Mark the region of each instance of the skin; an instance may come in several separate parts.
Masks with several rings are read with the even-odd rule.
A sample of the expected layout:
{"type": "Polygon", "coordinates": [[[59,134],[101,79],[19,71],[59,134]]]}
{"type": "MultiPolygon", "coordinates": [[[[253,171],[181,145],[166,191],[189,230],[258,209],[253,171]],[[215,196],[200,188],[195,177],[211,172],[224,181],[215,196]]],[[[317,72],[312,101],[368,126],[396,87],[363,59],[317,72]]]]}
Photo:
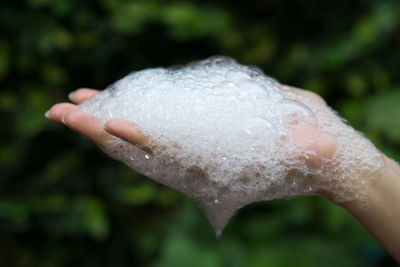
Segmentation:
{"type": "MultiPolygon", "coordinates": [[[[400,228],[398,224],[398,218],[400,218],[400,166],[394,161],[383,155],[386,167],[382,175],[376,178],[371,186],[367,196],[368,202],[368,209],[365,208],[360,201],[356,200],[343,203],[335,203],[346,209],[365,226],[368,230],[399,263],[400,261],[400,228]]],[[[59,103],[53,106],[45,115],[50,119],[58,123],[62,123],[72,130],[94,142],[97,146],[102,147],[114,136],[122,139],[132,144],[139,146],[147,152],[152,152],[145,146],[148,142],[149,138],[142,133],[137,125],[123,119],[112,119],[103,124],[103,122],[83,112],[79,111],[76,105],[81,103],[90,98],[100,91],[86,88],[82,88],[70,93],[69,98],[75,104],[67,103],[59,103]]],[[[319,130],[316,126],[304,124],[298,124],[292,134],[295,141],[301,146],[306,146],[309,150],[317,152],[315,154],[305,155],[306,160],[306,164],[314,168],[318,168],[322,158],[328,158],[332,157],[336,150],[336,140],[332,134],[319,130]]],[[[322,103],[326,104],[322,98],[312,92],[290,87],[296,93],[311,98],[322,103]]],[[[328,192],[321,192],[318,192],[318,194],[332,201],[335,196],[328,192]]],[[[365,179],[370,179],[369,174],[365,174],[365,179]]]]}

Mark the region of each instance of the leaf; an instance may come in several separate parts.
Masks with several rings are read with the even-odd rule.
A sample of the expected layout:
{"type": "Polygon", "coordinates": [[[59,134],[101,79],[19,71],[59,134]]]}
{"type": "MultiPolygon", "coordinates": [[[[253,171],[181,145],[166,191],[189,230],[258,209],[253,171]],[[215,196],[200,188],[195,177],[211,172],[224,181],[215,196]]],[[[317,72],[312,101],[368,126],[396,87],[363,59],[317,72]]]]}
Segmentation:
{"type": "Polygon", "coordinates": [[[101,240],[105,239],[108,235],[109,231],[109,225],[108,220],[106,216],[105,210],[101,202],[95,198],[91,197],[86,197],[80,200],[80,207],[83,213],[83,224],[86,229],[87,233],[89,233],[93,238],[97,240],[101,240]]]}
{"type": "Polygon", "coordinates": [[[136,185],[128,187],[128,186],[124,187],[121,193],[120,192],[121,196],[123,202],[128,204],[135,205],[139,205],[144,204],[152,200],[155,194],[154,186],[152,184],[148,183],[144,183],[140,185],[136,185]]]}

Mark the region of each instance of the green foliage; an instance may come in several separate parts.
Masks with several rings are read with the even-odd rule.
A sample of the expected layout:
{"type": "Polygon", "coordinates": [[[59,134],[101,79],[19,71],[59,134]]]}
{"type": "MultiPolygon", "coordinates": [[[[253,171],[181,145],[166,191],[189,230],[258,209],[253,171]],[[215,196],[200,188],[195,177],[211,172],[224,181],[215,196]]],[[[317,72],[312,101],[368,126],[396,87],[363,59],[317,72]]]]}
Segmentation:
{"type": "Polygon", "coordinates": [[[50,122],[42,116],[53,103],[67,100],[67,93],[80,87],[102,88],[131,71],[154,66],[180,64],[215,54],[229,55],[246,64],[255,64],[285,83],[312,90],[322,95],[328,102],[386,153],[400,161],[400,83],[399,18],[400,4],[397,0],[283,1],[236,1],[88,0],[33,0],[15,1],[8,0],[0,2],[0,117],[2,121],[0,147],[0,266],[279,266],[395,266],[394,262],[362,226],[344,210],[320,198],[312,197],[255,204],[245,208],[230,222],[221,240],[217,241],[211,228],[196,204],[181,194],[150,181],[105,156],[92,144],[61,126],[50,122]]]}
{"type": "Polygon", "coordinates": [[[394,142],[400,142],[400,122],[399,118],[400,112],[400,90],[390,90],[392,91],[387,91],[371,99],[369,107],[367,112],[367,124],[373,129],[380,132],[390,139],[394,142]]]}

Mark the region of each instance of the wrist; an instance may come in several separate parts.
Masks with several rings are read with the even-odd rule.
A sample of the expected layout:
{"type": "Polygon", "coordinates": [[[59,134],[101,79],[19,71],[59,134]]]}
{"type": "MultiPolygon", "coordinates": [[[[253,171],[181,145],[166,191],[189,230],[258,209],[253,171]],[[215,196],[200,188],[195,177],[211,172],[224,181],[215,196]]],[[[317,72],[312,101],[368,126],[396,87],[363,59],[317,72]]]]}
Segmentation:
{"type": "Polygon", "coordinates": [[[398,226],[398,221],[400,217],[400,166],[393,160],[385,156],[384,155],[385,168],[381,175],[375,177],[369,188],[365,206],[362,200],[355,199],[355,200],[338,204],[347,210],[365,226],[368,230],[383,246],[396,260],[400,261],[400,229],[398,226]]]}
{"type": "Polygon", "coordinates": [[[360,160],[356,166],[360,170],[357,172],[353,172],[355,179],[351,176],[343,176],[343,173],[336,174],[346,180],[341,180],[337,178],[330,180],[333,182],[326,188],[342,188],[342,190],[321,190],[316,193],[321,196],[345,208],[356,206],[367,207],[370,201],[377,201],[382,198],[388,197],[388,194],[392,192],[400,186],[400,165],[392,159],[379,152],[380,157],[376,157],[375,166],[380,166],[374,170],[369,170],[364,166],[362,161],[360,160]],[[351,199],[344,200],[342,197],[343,194],[349,195],[351,199]],[[351,184],[350,188],[342,185],[344,184],[351,184]]]}
{"type": "MultiPolygon", "coordinates": [[[[374,206],[378,205],[382,206],[391,204],[388,202],[393,202],[393,200],[400,200],[400,195],[398,195],[400,188],[400,166],[393,160],[384,155],[383,156],[383,160],[385,165],[382,171],[376,173],[370,174],[366,174],[361,178],[365,181],[369,181],[366,195],[365,199],[355,199],[351,201],[340,203],[336,203],[350,211],[361,209],[367,212],[369,206],[374,205],[374,206]]],[[[399,201],[395,203],[391,203],[398,205],[399,201]]],[[[326,198],[330,199],[329,197],[326,198]]]]}

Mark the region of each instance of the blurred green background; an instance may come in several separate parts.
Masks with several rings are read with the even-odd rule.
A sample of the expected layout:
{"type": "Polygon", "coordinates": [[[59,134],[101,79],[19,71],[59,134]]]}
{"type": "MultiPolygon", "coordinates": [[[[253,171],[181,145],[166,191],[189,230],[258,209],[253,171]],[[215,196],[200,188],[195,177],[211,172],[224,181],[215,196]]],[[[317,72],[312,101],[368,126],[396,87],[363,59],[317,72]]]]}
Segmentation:
{"type": "Polygon", "coordinates": [[[396,0],[348,0],[326,1],[313,0],[181,1],[143,0],[138,1],[116,0],[2,0],[0,4],[0,179],[0,266],[62,266],[202,266],[396,266],[394,262],[364,228],[344,210],[318,197],[299,198],[255,204],[241,210],[228,225],[221,240],[216,240],[213,230],[195,203],[181,194],[152,182],[102,154],[94,145],[62,126],[44,119],[43,113],[54,103],[67,100],[67,93],[80,87],[103,88],[131,71],[149,67],[182,64],[216,54],[231,56],[246,64],[254,64],[284,83],[312,90],[320,94],[354,126],[365,133],[379,148],[392,157],[400,160],[400,2],[396,0]]]}

